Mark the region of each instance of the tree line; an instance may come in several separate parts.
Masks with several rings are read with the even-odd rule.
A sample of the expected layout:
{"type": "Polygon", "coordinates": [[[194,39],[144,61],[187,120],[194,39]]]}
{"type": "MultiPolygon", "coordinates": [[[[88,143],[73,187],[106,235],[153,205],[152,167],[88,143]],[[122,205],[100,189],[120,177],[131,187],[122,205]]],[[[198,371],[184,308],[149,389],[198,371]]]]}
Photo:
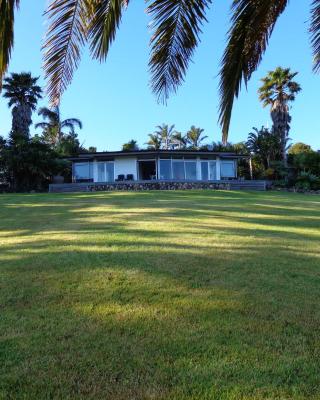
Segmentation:
{"type": "Polygon", "coordinates": [[[44,120],[35,124],[35,128],[42,131],[31,138],[30,133],[30,128],[33,122],[32,115],[37,109],[37,105],[43,94],[42,88],[37,84],[38,78],[34,77],[29,73],[13,73],[4,79],[3,90],[3,97],[8,101],[8,105],[11,109],[12,119],[11,129],[7,139],[0,135],[0,187],[16,191],[37,190],[44,190],[55,175],[62,175],[69,179],[71,174],[70,165],[62,158],[76,155],[82,152],[97,150],[93,148],[86,149],[80,144],[76,130],[82,128],[82,122],[75,118],[61,119],[59,107],[51,109],[43,107],[38,110],[38,115],[44,120]]]}
{"type": "MultiPolygon", "coordinates": [[[[143,147],[152,150],[165,149],[169,150],[186,149],[216,151],[227,151],[248,156],[239,163],[239,176],[248,179],[271,179],[283,186],[294,186],[302,188],[318,188],[320,173],[320,154],[301,142],[291,146],[289,135],[291,119],[290,104],[301,89],[299,84],[293,80],[297,74],[279,67],[262,79],[262,85],[259,91],[259,96],[264,106],[269,106],[271,118],[273,123],[271,128],[254,128],[248,135],[247,140],[236,144],[219,142],[210,143],[202,128],[193,126],[185,133],[176,130],[174,125],[163,124],[156,127],[155,131],[149,135],[143,147]]],[[[59,107],[37,109],[37,105],[43,94],[41,87],[37,83],[39,79],[28,73],[13,73],[4,79],[3,96],[8,102],[12,116],[12,125],[8,138],[0,137],[0,185],[13,191],[44,190],[55,175],[63,175],[67,181],[71,178],[70,166],[65,158],[86,152],[95,152],[96,148],[85,148],[78,139],[77,129],[82,129],[82,122],[76,118],[62,119],[59,107]],[[36,110],[42,119],[34,125],[39,132],[31,138],[30,129],[33,122],[31,117],[36,110]]],[[[133,139],[122,146],[123,151],[139,150],[137,140],[133,139]]]]}

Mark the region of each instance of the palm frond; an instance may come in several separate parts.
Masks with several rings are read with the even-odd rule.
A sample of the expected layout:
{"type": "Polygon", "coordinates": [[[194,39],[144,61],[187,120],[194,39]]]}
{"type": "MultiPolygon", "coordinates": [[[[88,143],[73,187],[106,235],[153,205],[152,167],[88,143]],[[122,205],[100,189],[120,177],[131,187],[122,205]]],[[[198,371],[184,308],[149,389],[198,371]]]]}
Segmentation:
{"type": "Polygon", "coordinates": [[[151,40],[151,56],[149,64],[150,70],[152,76],[151,81],[152,90],[157,96],[160,101],[166,101],[171,92],[176,92],[177,88],[184,80],[188,66],[191,60],[198,42],[202,24],[206,21],[206,12],[212,0],[153,0],[151,4],[148,6],[147,11],[151,16],[154,23],[153,27],[154,31],[151,40]]]}
{"type": "Polygon", "coordinates": [[[40,123],[36,123],[35,125],[35,129],[36,129],[40,128],[44,130],[45,129],[51,128],[54,126],[51,123],[41,122],[40,123]]]}
{"type": "Polygon", "coordinates": [[[315,72],[319,72],[320,70],[320,0],[313,0],[311,14],[311,25],[310,29],[311,37],[311,42],[313,50],[314,61],[314,65],[313,68],[315,72]]]}
{"type": "Polygon", "coordinates": [[[115,38],[116,32],[121,20],[124,9],[128,6],[129,0],[97,0],[92,2],[90,10],[90,16],[89,31],[88,35],[90,43],[90,47],[93,57],[103,62],[106,58],[111,44],[115,38]]]}
{"type": "Polygon", "coordinates": [[[0,0],[0,91],[2,84],[2,79],[7,71],[9,63],[14,42],[14,27],[15,11],[19,6],[20,0],[0,0]]]}
{"type": "Polygon", "coordinates": [[[78,126],[80,130],[81,128],[82,130],[83,125],[81,121],[79,119],[75,118],[70,118],[61,122],[61,128],[68,127],[72,126],[74,129],[74,126],[78,126]]]}
{"type": "Polygon", "coordinates": [[[58,107],[56,107],[53,109],[52,110],[46,107],[41,107],[38,111],[38,115],[44,117],[42,118],[47,119],[52,122],[55,123],[59,122],[59,114],[58,107]]]}
{"type": "Polygon", "coordinates": [[[246,85],[252,74],[257,68],[265,51],[277,20],[288,4],[288,0],[234,0],[232,7],[233,15],[231,21],[232,27],[229,32],[229,39],[222,61],[220,87],[220,111],[219,120],[222,126],[222,137],[223,143],[227,141],[234,98],[238,96],[241,88],[242,80],[246,85]]]}
{"type": "Polygon", "coordinates": [[[50,0],[46,13],[47,17],[50,22],[44,45],[44,62],[45,76],[48,80],[48,85],[47,90],[52,105],[58,105],[62,94],[71,81],[75,70],[77,69],[81,56],[81,49],[87,40],[88,18],[88,11],[91,0],[50,0]]]}

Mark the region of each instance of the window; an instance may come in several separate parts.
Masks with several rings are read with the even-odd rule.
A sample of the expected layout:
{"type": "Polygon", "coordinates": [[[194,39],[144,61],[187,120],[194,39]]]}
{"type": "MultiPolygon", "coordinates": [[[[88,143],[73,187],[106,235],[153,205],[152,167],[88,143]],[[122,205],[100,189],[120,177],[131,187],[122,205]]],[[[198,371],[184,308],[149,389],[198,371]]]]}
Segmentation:
{"type": "Polygon", "coordinates": [[[236,177],[235,169],[235,165],[234,161],[224,161],[222,162],[221,163],[221,176],[225,178],[232,178],[236,177]]]}
{"type": "Polygon", "coordinates": [[[215,180],[217,179],[216,162],[217,161],[210,161],[209,164],[209,179],[211,180],[215,180]]]}
{"type": "Polygon", "coordinates": [[[164,180],[168,180],[172,179],[171,162],[171,160],[160,160],[160,179],[164,180]]]}
{"type": "Polygon", "coordinates": [[[172,162],[172,167],[173,179],[179,180],[183,180],[185,179],[184,162],[183,160],[180,161],[174,160],[172,162]]]}
{"type": "Polygon", "coordinates": [[[98,182],[113,182],[114,180],[114,162],[100,162],[97,164],[98,174],[98,182]]]}
{"type": "Polygon", "coordinates": [[[103,163],[98,163],[98,182],[105,182],[105,164],[103,163]]]}
{"type": "Polygon", "coordinates": [[[109,182],[113,182],[114,180],[114,164],[113,162],[110,162],[106,163],[106,181],[109,182]]]}
{"type": "Polygon", "coordinates": [[[216,161],[201,161],[201,179],[204,180],[216,180],[217,178],[217,170],[216,161]]]}
{"type": "Polygon", "coordinates": [[[85,163],[74,163],[73,167],[74,179],[76,181],[87,181],[92,180],[93,176],[92,167],[92,163],[87,162],[85,163]]]}
{"type": "Polygon", "coordinates": [[[201,161],[201,179],[204,180],[209,180],[208,171],[208,163],[207,161],[203,161],[202,163],[201,161]]]}
{"type": "Polygon", "coordinates": [[[177,180],[197,180],[197,164],[196,160],[189,160],[179,159],[165,160],[161,159],[160,162],[160,179],[164,180],[168,180],[172,179],[177,180]]]}
{"type": "Polygon", "coordinates": [[[186,161],[185,164],[185,175],[187,180],[197,180],[197,173],[196,162],[194,161],[186,161]]]}

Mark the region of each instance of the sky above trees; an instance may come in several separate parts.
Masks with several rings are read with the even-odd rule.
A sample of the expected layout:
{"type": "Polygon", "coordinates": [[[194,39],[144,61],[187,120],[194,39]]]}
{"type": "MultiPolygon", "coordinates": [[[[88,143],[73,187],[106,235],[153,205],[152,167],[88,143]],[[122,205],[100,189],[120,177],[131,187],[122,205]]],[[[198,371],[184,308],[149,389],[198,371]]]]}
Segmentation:
{"type": "MultiPolygon", "coordinates": [[[[97,146],[99,150],[112,150],[119,149],[123,143],[133,138],[142,146],[149,134],[161,123],[175,124],[177,130],[186,131],[192,124],[205,129],[210,141],[217,141],[221,139],[221,129],[217,123],[218,115],[218,73],[228,27],[228,7],[231,2],[215,1],[208,16],[210,24],[205,25],[201,43],[194,57],[194,63],[189,70],[185,83],[176,94],[170,98],[167,106],[158,104],[149,87],[148,61],[150,32],[147,27],[150,18],[144,13],[145,3],[141,0],[130,4],[106,63],[100,65],[85,54],[72,84],[63,97],[61,107],[62,117],[72,115],[81,119],[84,124],[84,129],[78,133],[85,146],[97,146]]],[[[269,71],[280,65],[299,72],[296,79],[301,85],[303,90],[298,96],[291,111],[293,120],[290,135],[294,142],[301,141],[311,144],[315,148],[320,148],[320,120],[317,115],[319,100],[320,76],[312,73],[312,59],[308,36],[309,0],[301,0],[292,2],[278,23],[263,61],[250,83],[247,91],[243,88],[240,98],[235,104],[229,138],[233,142],[245,140],[252,127],[270,126],[269,109],[263,109],[258,99],[257,91],[262,77],[269,71]]],[[[17,18],[15,47],[9,72],[29,71],[41,77],[40,82],[44,84],[41,66],[42,62],[40,48],[46,26],[42,15],[46,0],[22,1],[21,8],[17,18]]],[[[4,99],[0,99],[0,135],[8,135],[11,123],[11,115],[4,99]]],[[[37,122],[41,119],[35,114],[32,121],[37,122]]],[[[46,106],[48,101],[44,99],[39,105],[46,106]]]]}

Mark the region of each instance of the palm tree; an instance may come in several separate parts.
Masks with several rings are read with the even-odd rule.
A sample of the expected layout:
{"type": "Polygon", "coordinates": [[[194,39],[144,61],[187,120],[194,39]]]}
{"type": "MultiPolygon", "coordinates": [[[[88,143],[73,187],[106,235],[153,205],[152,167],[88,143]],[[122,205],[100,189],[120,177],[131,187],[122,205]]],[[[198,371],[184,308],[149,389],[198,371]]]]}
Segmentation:
{"type": "Polygon", "coordinates": [[[135,151],[139,150],[139,147],[137,141],[132,139],[132,140],[129,141],[129,142],[122,145],[122,151],[135,151]]]}
{"type": "Polygon", "coordinates": [[[217,152],[233,152],[233,144],[230,142],[225,142],[219,141],[217,142],[213,142],[212,147],[212,151],[217,152]]]}
{"type": "Polygon", "coordinates": [[[39,109],[38,114],[40,116],[46,121],[35,124],[35,128],[41,128],[43,131],[43,136],[46,142],[54,146],[58,145],[61,141],[63,137],[68,135],[64,131],[64,129],[69,129],[69,133],[74,134],[76,126],[77,127],[82,130],[82,123],[79,119],[73,118],[69,118],[61,121],[61,116],[59,107],[55,107],[51,109],[44,107],[39,109]]]}
{"type": "Polygon", "coordinates": [[[156,127],[156,129],[157,129],[154,134],[158,136],[160,138],[161,142],[161,148],[162,148],[166,150],[170,149],[174,146],[172,142],[173,138],[173,136],[176,132],[174,131],[175,125],[170,126],[166,124],[163,124],[156,127]]]}
{"type": "Polygon", "coordinates": [[[148,149],[157,150],[159,150],[161,147],[161,137],[158,136],[160,135],[154,134],[150,134],[148,135],[149,139],[146,143],[146,144],[148,147],[148,149]]]}
{"type": "Polygon", "coordinates": [[[30,125],[32,124],[32,113],[36,108],[38,100],[42,97],[42,91],[41,87],[37,85],[38,77],[32,77],[30,73],[13,73],[4,79],[3,89],[4,91],[3,97],[8,99],[8,105],[12,110],[12,120],[11,137],[13,141],[17,140],[18,138],[25,139],[29,138],[30,125]]]}
{"type": "Polygon", "coordinates": [[[187,145],[187,139],[185,135],[181,135],[183,134],[181,132],[177,132],[172,135],[172,140],[171,140],[173,147],[177,147],[179,149],[185,149],[187,145]]]}
{"type": "Polygon", "coordinates": [[[194,127],[196,126],[191,126],[190,130],[187,132],[186,137],[187,143],[190,147],[191,148],[197,150],[200,148],[201,144],[204,140],[208,138],[208,136],[202,136],[204,129],[198,128],[194,127]]]}
{"type": "MultiPolygon", "coordinates": [[[[53,104],[58,104],[62,93],[71,82],[74,71],[79,65],[82,47],[89,42],[92,57],[101,61],[105,60],[115,36],[124,12],[131,0],[50,0],[45,15],[50,20],[44,47],[45,74],[48,79],[48,93],[53,104]]],[[[148,0],[147,12],[150,16],[152,30],[150,67],[152,88],[159,100],[166,101],[170,93],[176,91],[185,78],[187,70],[199,41],[203,24],[207,21],[206,15],[213,0],[148,0]]],[[[232,110],[235,97],[238,97],[242,83],[247,83],[261,61],[277,21],[289,4],[289,0],[230,0],[231,8],[231,25],[228,35],[228,42],[223,55],[220,76],[220,111],[219,120],[222,126],[223,142],[227,141],[232,110]]],[[[13,36],[14,14],[21,0],[2,0],[0,10],[0,79],[7,69],[13,44],[13,36]]],[[[311,0],[311,16],[310,31],[314,60],[314,71],[320,71],[320,0],[311,0]]]]}
{"type": "MultiPolygon", "coordinates": [[[[270,168],[271,162],[274,161],[280,161],[282,153],[281,150],[281,138],[274,130],[270,131],[266,128],[262,127],[261,129],[253,128],[253,132],[249,133],[248,138],[246,145],[249,150],[251,154],[259,156],[263,164],[265,169],[270,168]]],[[[286,144],[290,140],[286,137],[286,144]]]]}
{"type": "Polygon", "coordinates": [[[297,73],[292,73],[289,67],[285,69],[278,67],[275,71],[270,71],[266,77],[262,79],[263,84],[261,88],[259,89],[260,99],[263,103],[264,107],[269,106],[271,107],[271,116],[273,123],[273,130],[279,135],[283,161],[286,165],[286,158],[287,140],[290,127],[291,117],[289,113],[289,102],[294,101],[297,93],[301,91],[301,88],[299,84],[293,80],[297,73]]]}

